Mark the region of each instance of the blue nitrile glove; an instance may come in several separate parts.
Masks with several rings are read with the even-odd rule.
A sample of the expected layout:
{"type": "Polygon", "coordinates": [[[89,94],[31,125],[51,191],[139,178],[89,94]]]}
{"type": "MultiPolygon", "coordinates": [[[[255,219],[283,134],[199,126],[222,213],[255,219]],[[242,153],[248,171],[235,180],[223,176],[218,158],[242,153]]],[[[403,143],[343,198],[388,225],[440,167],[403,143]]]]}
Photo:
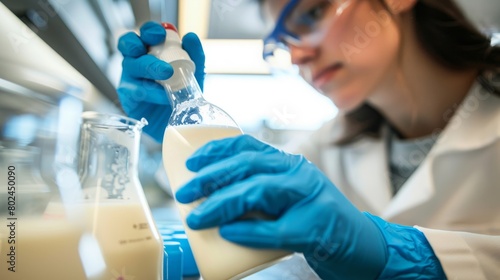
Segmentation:
{"type": "MultiPolygon", "coordinates": [[[[154,138],[157,142],[162,142],[164,131],[167,125],[172,109],[165,91],[161,85],[155,82],[155,80],[162,80],[170,78],[174,72],[171,65],[151,55],[147,54],[149,46],[160,44],[164,42],[166,35],[165,29],[159,23],[151,22],[147,22],[140,29],[140,35],[130,32],[120,37],[118,44],[118,48],[124,57],[122,65],[123,68],[121,80],[117,91],[123,109],[128,116],[137,119],[144,117],[148,120],[149,125],[144,127],[144,131],[154,138]]],[[[204,69],[205,57],[201,43],[197,35],[193,33],[188,33],[182,39],[182,47],[184,48],[196,65],[195,76],[202,90],[205,76],[204,69]]]]}
{"type": "Polygon", "coordinates": [[[220,234],[227,240],[247,246],[261,248],[278,248],[303,253],[310,266],[315,270],[322,279],[373,279],[387,275],[401,277],[409,273],[414,276],[418,272],[434,272],[421,268],[436,264],[440,266],[431,249],[427,251],[418,249],[418,253],[425,251],[427,255],[413,255],[414,251],[398,252],[394,258],[394,248],[413,248],[426,245],[409,241],[426,239],[416,228],[398,226],[398,234],[383,232],[393,224],[383,223],[367,213],[362,213],[356,209],[319,169],[302,156],[287,154],[246,135],[211,142],[196,151],[186,162],[186,167],[198,174],[176,193],[176,199],[182,203],[189,203],[203,197],[208,197],[187,216],[187,224],[193,229],[202,229],[220,225],[220,234]],[[240,219],[247,213],[261,212],[276,219],[240,219]]]}
{"type": "Polygon", "coordinates": [[[437,258],[431,246],[423,233],[416,228],[389,223],[378,217],[365,213],[369,217],[376,223],[384,236],[387,247],[388,259],[385,268],[377,279],[434,279],[447,279],[440,262],[437,258]]]}

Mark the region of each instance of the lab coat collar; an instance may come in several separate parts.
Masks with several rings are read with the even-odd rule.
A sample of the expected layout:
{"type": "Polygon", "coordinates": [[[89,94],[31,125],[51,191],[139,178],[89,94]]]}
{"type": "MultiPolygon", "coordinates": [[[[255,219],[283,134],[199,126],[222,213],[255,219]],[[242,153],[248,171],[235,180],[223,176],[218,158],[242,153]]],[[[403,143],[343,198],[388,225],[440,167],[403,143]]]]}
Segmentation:
{"type": "Polygon", "coordinates": [[[434,186],[434,178],[435,174],[434,163],[439,156],[447,153],[468,151],[483,147],[499,139],[500,137],[500,98],[486,91],[480,84],[476,83],[472,87],[469,93],[460,105],[446,127],[440,134],[436,142],[425,159],[403,186],[383,212],[382,217],[386,219],[396,219],[396,216],[401,213],[424,203],[432,198],[439,190],[439,186],[434,186]]]}
{"type": "Polygon", "coordinates": [[[484,89],[479,83],[475,83],[468,94],[455,113],[437,141],[434,148],[430,152],[432,157],[442,153],[457,151],[463,151],[475,149],[482,147],[499,139],[500,137],[500,98],[484,89]]]}
{"type": "Polygon", "coordinates": [[[384,126],[381,139],[373,139],[367,138],[356,142],[346,148],[343,161],[350,168],[346,168],[346,177],[350,184],[359,196],[372,208],[372,212],[387,219],[407,210],[417,206],[429,200],[436,192],[433,177],[433,163],[436,157],[444,153],[474,149],[482,147],[500,138],[500,98],[487,92],[478,84],[474,84],[469,93],[458,108],[445,129],[440,134],[436,142],[425,159],[403,186],[396,196],[392,197],[392,189],[389,176],[386,141],[388,130],[387,126],[384,126]]]}
{"type": "Polygon", "coordinates": [[[434,163],[436,158],[443,154],[455,152],[467,151],[483,147],[499,139],[500,137],[500,99],[484,89],[480,84],[476,83],[472,87],[469,93],[460,105],[446,127],[440,134],[436,142],[425,159],[403,186],[383,212],[382,217],[386,219],[396,219],[396,216],[401,213],[424,203],[432,198],[438,190],[439,186],[434,186],[434,163]]]}
{"type": "Polygon", "coordinates": [[[380,139],[366,138],[358,141],[344,148],[344,155],[343,160],[345,165],[349,167],[345,169],[347,180],[354,190],[363,200],[369,207],[369,211],[376,215],[380,215],[388,205],[392,197],[392,189],[389,177],[386,141],[385,140],[388,136],[389,130],[388,126],[383,126],[380,139]]]}

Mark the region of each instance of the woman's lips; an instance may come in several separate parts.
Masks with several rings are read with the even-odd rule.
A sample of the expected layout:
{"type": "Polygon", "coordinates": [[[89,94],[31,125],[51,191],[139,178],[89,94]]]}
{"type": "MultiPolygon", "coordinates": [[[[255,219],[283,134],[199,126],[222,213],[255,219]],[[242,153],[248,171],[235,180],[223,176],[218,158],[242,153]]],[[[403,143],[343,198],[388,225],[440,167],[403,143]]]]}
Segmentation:
{"type": "Polygon", "coordinates": [[[314,86],[319,89],[333,78],[341,68],[342,64],[341,63],[337,63],[322,70],[313,76],[313,80],[312,81],[314,86]]]}

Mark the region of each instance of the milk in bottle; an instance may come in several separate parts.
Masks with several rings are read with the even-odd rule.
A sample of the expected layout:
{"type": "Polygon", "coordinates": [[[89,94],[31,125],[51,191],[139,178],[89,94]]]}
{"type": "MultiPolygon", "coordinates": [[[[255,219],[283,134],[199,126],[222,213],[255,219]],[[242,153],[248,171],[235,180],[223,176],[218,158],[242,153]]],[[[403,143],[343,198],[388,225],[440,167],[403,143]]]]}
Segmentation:
{"type": "MultiPolygon", "coordinates": [[[[173,108],[173,111],[164,135],[163,146],[163,161],[171,188],[174,193],[185,183],[195,175],[185,167],[186,160],[197,149],[212,140],[241,135],[241,130],[231,117],[220,108],[208,102],[202,97],[200,89],[193,74],[195,66],[185,51],[181,48],[180,40],[175,27],[170,24],[164,24],[167,34],[165,45],[154,46],[150,53],[170,63],[174,69],[173,77],[165,81],[159,81],[165,88],[173,108]]],[[[185,223],[185,218],[202,200],[189,204],[176,203],[185,227],[186,233],[198,267],[204,280],[238,279],[269,266],[290,253],[282,251],[254,249],[238,245],[225,240],[219,235],[219,228],[193,231],[185,223]]]]}

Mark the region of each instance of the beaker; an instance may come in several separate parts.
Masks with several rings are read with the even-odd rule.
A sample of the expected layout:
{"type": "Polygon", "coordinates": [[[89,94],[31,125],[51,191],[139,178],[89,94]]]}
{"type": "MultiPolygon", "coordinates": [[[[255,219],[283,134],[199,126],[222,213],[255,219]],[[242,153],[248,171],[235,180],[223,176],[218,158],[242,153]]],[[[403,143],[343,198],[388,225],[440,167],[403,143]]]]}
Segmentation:
{"type": "Polygon", "coordinates": [[[82,187],[82,196],[81,205],[85,209],[87,227],[99,243],[107,267],[102,279],[161,279],[163,264],[163,244],[154,222],[140,182],[138,178],[138,162],[140,138],[143,126],[148,124],[145,119],[139,121],[117,115],[92,112],[84,112],[82,122],[79,161],[80,178],[82,187]]]}

